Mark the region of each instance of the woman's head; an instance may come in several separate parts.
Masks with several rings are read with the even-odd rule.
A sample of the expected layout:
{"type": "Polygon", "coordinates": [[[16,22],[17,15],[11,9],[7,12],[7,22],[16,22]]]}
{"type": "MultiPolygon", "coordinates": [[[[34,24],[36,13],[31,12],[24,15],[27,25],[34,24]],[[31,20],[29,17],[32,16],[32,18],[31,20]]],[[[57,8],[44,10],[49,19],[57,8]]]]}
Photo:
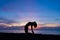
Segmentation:
{"type": "Polygon", "coordinates": [[[33,24],[36,29],[37,25],[37,24],[34,20],[33,24]]]}

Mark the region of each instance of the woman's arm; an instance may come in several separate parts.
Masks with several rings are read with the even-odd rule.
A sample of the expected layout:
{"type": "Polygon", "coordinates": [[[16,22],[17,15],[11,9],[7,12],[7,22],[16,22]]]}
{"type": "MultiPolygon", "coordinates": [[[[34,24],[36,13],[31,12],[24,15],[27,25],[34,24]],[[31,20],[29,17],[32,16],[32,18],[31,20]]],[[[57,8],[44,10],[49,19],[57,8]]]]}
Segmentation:
{"type": "Polygon", "coordinates": [[[32,32],[34,35],[33,27],[32,25],[31,28],[32,32]]]}

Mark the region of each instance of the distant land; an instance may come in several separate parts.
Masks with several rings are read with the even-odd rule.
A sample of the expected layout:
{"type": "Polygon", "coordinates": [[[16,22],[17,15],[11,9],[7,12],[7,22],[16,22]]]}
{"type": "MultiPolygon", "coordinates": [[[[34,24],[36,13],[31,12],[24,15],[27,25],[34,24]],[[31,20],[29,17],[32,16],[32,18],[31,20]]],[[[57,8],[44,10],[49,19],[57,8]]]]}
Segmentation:
{"type": "MultiPolygon", "coordinates": [[[[23,30],[24,28],[24,26],[18,27],[20,26],[16,26],[8,27],[0,26],[0,30],[23,30]]],[[[42,27],[38,29],[34,29],[37,30],[60,30],[60,26],[56,27],[42,27]]]]}

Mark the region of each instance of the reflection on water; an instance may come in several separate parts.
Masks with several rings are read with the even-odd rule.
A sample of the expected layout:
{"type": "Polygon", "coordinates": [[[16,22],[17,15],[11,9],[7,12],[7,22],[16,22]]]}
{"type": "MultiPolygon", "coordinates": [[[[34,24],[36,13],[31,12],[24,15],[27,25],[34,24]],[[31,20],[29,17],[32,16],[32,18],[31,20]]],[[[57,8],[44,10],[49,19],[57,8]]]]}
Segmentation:
{"type": "Polygon", "coordinates": [[[36,30],[35,33],[38,34],[49,34],[60,35],[60,31],[52,30],[39,30],[41,31],[36,30]]]}
{"type": "MultiPolygon", "coordinates": [[[[53,34],[60,35],[60,31],[52,30],[34,30],[35,34],[53,34]]],[[[25,33],[24,30],[0,30],[0,32],[11,33],[25,33]]],[[[31,30],[28,31],[31,33],[31,30]]]]}
{"type": "Polygon", "coordinates": [[[24,30],[0,30],[0,32],[11,33],[25,33],[24,30]]]}

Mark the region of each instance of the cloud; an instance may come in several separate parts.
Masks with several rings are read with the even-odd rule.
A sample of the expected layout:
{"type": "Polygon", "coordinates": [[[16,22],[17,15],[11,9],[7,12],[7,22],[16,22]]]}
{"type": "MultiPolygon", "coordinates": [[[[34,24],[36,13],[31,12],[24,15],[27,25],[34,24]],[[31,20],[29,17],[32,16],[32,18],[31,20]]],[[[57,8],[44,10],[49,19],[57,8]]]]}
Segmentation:
{"type": "Polygon", "coordinates": [[[11,27],[12,25],[4,23],[0,23],[0,26],[7,27],[11,27]]]}
{"type": "Polygon", "coordinates": [[[44,24],[41,26],[46,27],[55,27],[60,26],[60,24],[44,24]]]}
{"type": "Polygon", "coordinates": [[[0,17],[0,23],[9,23],[7,24],[11,23],[15,23],[15,21],[9,20],[2,17],[0,17]]]}
{"type": "MultiPolygon", "coordinates": [[[[11,24],[17,23],[15,21],[9,20],[2,17],[0,17],[0,26],[10,27],[15,26],[11,24]]],[[[16,26],[18,25],[14,24],[16,25],[16,26]]]]}
{"type": "MultiPolygon", "coordinates": [[[[17,22],[10,20],[0,17],[0,26],[10,27],[15,26],[23,26],[27,23],[25,22],[17,22]]],[[[38,27],[36,28],[45,27],[55,27],[60,26],[60,24],[38,24],[38,27]]]]}
{"type": "Polygon", "coordinates": [[[21,22],[17,22],[10,20],[6,19],[2,17],[0,17],[0,26],[8,27],[17,26],[21,26],[25,25],[24,21],[23,23],[21,22]]]}
{"type": "Polygon", "coordinates": [[[4,23],[0,23],[0,26],[9,27],[16,26],[20,27],[18,26],[22,26],[21,23],[9,23],[11,24],[4,23]]]}

